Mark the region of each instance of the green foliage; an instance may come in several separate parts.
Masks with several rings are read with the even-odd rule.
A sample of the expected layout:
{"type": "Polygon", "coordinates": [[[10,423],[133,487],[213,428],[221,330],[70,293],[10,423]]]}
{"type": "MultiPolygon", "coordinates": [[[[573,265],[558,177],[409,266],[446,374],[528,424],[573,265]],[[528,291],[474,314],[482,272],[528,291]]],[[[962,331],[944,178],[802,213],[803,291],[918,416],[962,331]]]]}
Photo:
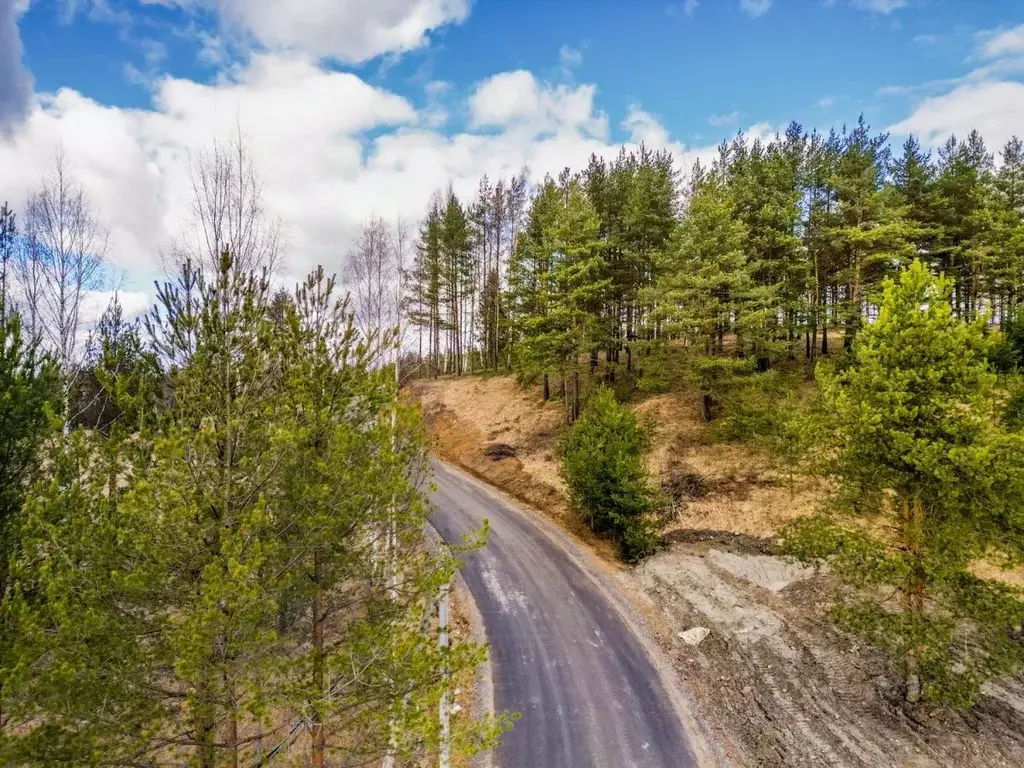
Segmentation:
{"type": "Polygon", "coordinates": [[[662,507],[662,500],[651,484],[643,464],[650,444],[649,432],[639,424],[634,414],[619,404],[610,391],[601,388],[591,397],[581,417],[566,434],[560,447],[562,474],[568,484],[573,507],[596,533],[612,535],[617,541],[623,558],[629,562],[635,562],[655,552],[660,545],[657,516],[662,507]]]}
{"type": "Polygon", "coordinates": [[[839,608],[836,616],[869,639],[889,649],[906,676],[908,701],[927,700],[963,706],[974,701],[983,680],[1018,669],[1024,662],[1024,647],[1008,639],[1024,613],[1020,593],[1001,585],[984,582],[970,574],[974,559],[995,553],[1012,561],[1024,557],[1024,437],[998,429],[992,394],[995,378],[987,369],[988,340],[981,321],[965,322],[955,317],[949,302],[950,286],[944,278],[934,278],[917,260],[896,281],[886,281],[878,320],[861,331],[854,343],[851,363],[844,371],[821,365],[818,373],[828,420],[821,436],[840,490],[832,517],[798,524],[788,534],[790,551],[806,559],[828,559],[842,577],[863,590],[860,600],[839,608]],[[882,599],[895,590],[898,602],[882,599]],[[886,531],[876,538],[866,530],[886,531]],[[851,522],[860,519],[871,528],[851,522]]]}
{"type": "Polygon", "coordinates": [[[672,355],[666,343],[648,342],[637,347],[637,356],[635,362],[638,371],[637,384],[637,391],[644,396],[650,396],[664,393],[673,390],[679,367],[679,356],[672,355]]]}
{"type": "MultiPolygon", "coordinates": [[[[251,735],[258,728],[280,733],[292,722],[310,723],[313,737],[304,750],[336,764],[366,764],[391,753],[399,762],[420,762],[439,750],[438,702],[448,687],[443,671],[461,680],[484,660],[484,648],[468,641],[441,651],[430,628],[429,605],[458,565],[455,552],[436,551],[426,540],[426,442],[419,413],[401,405],[393,370],[373,365],[389,337],[358,340],[346,303],[333,297],[333,283],[319,271],[297,290],[294,301],[271,303],[266,275],[241,272],[226,253],[216,274],[167,289],[149,324],[155,344],[174,351],[175,368],[163,375],[174,393],[166,400],[154,397],[147,360],[125,334],[101,332],[96,374],[118,415],[102,431],[80,428],[50,441],[43,471],[17,519],[21,545],[3,605],[3,738],[0,759],[4,764],[133,764],[168,761],[209,767],[254,759],[251,735]]],[[[452,752],[465,755],[492,746],[508,720],[452,717],[452,752]]]]}
{"type": "Polygon", "coordinates": [[[1002,333],[995,338],[990,354],[990,361],[994,370],[1000,373],[1024,372],[1024,317],[1006,322],[1002,333]]]}
{"type": "Polygon", "coordinates": [[[41,454],[45,438],[53,435],[49,418],[58,407],[60,400],[60,381],[58,369],[51,358],[40,350],[37,342],[24,338],[20,316],[6,308],[0,294],[0,434],[4,435],[0,443],[0,596],[5,586],[8,561],[18,552],[17,533],[14,521],[26,493],[36,476],[41,465],[41,454]]]}
{"type": "Polygon", "coordinates": [[[72,423],[108,432],[114,428],[134,432],[154,420],[159,412],[163,377],[155,353],[146,349],[141,337],[139,321],[126,321],[117,296],[106,309],[89,340],[86,359],[87,371],[78,381],[77,402],[71,407],[74,413],[72,423]]]}
{"type": "Polygon", "coordinates": [[[1009,395],[1002,414],[1002,422],[1009,430],[1024,431],[1024,379],[1020,376],[1010,377],[1008,383],[1009,395]]]}
{"type": "Polygon", "coordinates": [[[600,223],[592,204],[588,201],[579,182],[574,179],[561,189],[549,179],[531,213],[529,225],[520,242],[516,257],[513,288],[513,303],[524,317],[516,356],[520,364],[536,371],[564,373],[575,366],[579,356],[598,348],[605,338],[605,330],[598,312],[610,284],[599,234],[600,223]]]}

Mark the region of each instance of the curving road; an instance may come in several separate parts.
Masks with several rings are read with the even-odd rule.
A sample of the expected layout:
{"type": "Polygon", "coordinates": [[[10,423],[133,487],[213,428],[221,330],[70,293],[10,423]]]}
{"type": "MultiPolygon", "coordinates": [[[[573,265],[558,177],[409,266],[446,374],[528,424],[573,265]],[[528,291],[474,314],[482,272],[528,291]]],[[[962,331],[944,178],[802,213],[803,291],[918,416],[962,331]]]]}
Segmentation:
{"type": "Polygon", "coordinates": [[[684,768],[697,763],[681,717],[638,637],[629,629],[596,580],[539,524],[467,475],[435,462],[434,526],[445,540],[457,543],[461,535],[478,528],[485,517],[491,524],[487,547],[467,555],[462,573],[482,618],[490,648],[496,711],[518,711],[522,715],[495,755],[499,768],[684,768]]]}

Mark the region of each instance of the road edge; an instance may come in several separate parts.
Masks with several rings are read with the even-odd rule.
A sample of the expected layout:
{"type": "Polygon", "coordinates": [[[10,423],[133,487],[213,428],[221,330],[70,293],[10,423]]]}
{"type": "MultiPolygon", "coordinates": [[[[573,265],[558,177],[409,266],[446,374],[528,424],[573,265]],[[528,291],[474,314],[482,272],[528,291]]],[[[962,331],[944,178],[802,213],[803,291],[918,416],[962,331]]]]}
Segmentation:
{"type": "Polygon", "coordinates": [[[702,766],[732,766],[713,736],[713,731],[701,712],[695,700],[636,610],[632,610],[632,601],[623,586],[605,572],[610,566],[591,553],[569,532],[559,526],[542,513],[512,494],[454,463],[432,456],[431,461],[440,464],[457,476],[477,484],[486,492],[509,507],[528,520],[590,578],[640,644],[655,670],[689,737],[696,762],[702,766]]]}
{"type": "MultiPolygon", "coordinates": [[[[493,666],[482,615],[470,590],[460,570],[456,570],[452,580],[452,586],[456,592],[458,603],[465,612],[470,624],[473,641],[487,646],[486,661],[481,665],[474,677],[474,700],[475,712],[481,716],[495,717],[493,674],[493,666]]],[[[471,768],[495,768],[493,750],[488,750],[474,756],[471,760],[471,768]]],[[[427,525],[428,537],[434,546],[446,546],[443,538],[429,521],[427,525]]]]}

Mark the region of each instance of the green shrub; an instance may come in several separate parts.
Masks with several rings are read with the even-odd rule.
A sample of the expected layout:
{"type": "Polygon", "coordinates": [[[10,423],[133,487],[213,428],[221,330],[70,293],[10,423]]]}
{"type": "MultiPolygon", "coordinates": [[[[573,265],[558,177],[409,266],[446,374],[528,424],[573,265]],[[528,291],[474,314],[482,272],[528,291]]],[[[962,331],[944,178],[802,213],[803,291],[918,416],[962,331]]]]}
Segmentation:
{"type": "Polygon", "coordinates": [[[658,515],[664,506],[660,495],[651,484],[645,470],[644,458],[650,446],[649,432],[638,422],[635,415],[616,401],[611,390],[599,389],[589,400],[581,417],[566,434],[560,447],[562,474],[569,488],[573,508],[596,533],[610,535],[616,539],[622,556],[626,561],[635,562],[653,553],[661,544],[658,515]]]}
{"type": "Polygon", "coordinates": [[[634,359],[634,366],[638,372],[637,391],[644,396],[658,395],[670,391],[674,385],[673,376],[674,370],[678,368],[677,361],[669,357],[667,346],[662,342],[643,342],[637,345],[637,355],[634,359]]]}
{"type": "Polygon", "coordinates": [[[1016,380],[1012,380],[1011,392],[1002,415],[1002,419],[1005,426],[1012,430],[1020,430],[1024,429],[1024,381],[1017,376],[1016,380]]]}
{"type": "Polygon", "coordinates": [[[996,336],[988,352],[988,357],[991,367],[998,373],[1011,373],[1017,371],[1024,371],[1024,317],[1007,323],[1003,331],[996,336]]]}

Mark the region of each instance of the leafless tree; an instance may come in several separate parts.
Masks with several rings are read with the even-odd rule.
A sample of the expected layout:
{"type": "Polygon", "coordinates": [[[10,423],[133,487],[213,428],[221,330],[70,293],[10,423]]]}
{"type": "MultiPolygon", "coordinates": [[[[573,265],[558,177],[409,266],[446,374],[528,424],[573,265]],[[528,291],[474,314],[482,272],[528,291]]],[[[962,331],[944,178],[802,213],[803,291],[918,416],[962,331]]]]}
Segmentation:
{"type": "Polygon", "coordinates": [[[223,251],[231,252],[234,269],[247,273],[264,270],[273,273],[280,264],[283,254],[283,239],[279,223],[270,217],[263,203],[261,179],[240,130],[226,145],[215,142],[212,150],[200,153],[188,166],[192,194],[191,221],[171,250],[171,263],[165,265],[168,272],[176,272],[179,266],[188,261],[208,272],[216,272],[223,251]]]}
{"type": "Polygon", "coordinates": [[[357,326],[364,337],[369,338],[373,335],[393,331],[397,325],[396,284],[398,278],[393,235],[385,221],[377,216],[364,225],[355,246],[348,255],[343,272],[343,280],[352,297],[355,318],[357,326]]]}
{"type": "Polygon", "coordinates": [[[81,353],[81,312],[84,300],[89,292],[102,289],[109,276],[107,268],[108,235],[95,214],[82,186],[71,171],[64,153],[59,150],[50,173],[42,182],[40,188],[29,196],[24,215],[24,245],[15,253],[16,273],[23,307],[30,333],[37,335],[51,348],[65,371],[74,371],[81,353]]]}

